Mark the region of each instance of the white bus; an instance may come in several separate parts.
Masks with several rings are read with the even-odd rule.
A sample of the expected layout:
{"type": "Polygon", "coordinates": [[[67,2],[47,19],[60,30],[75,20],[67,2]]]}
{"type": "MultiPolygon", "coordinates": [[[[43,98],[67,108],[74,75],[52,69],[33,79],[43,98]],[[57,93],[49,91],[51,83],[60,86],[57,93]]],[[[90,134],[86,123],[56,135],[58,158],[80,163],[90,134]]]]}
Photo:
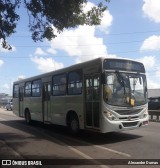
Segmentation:
{"type": "Polygon", "coordinates": [[[20,117],[24,117],[27,123],[29,123],[33,120],[54,124],[66,126],[73,132],[78,132],[79,129],[83,129],[95,131],[102,133],[117,131],[120,131],[138,128],[142,126],[148,125],[149,116],[148,115],[147,92],[147,84],[144,65],[142,63],[130,60],[122,59],[100,58],[79,64],[37,76],[14,82],[13,87],[13,101],[14,113],[20,117]]]}

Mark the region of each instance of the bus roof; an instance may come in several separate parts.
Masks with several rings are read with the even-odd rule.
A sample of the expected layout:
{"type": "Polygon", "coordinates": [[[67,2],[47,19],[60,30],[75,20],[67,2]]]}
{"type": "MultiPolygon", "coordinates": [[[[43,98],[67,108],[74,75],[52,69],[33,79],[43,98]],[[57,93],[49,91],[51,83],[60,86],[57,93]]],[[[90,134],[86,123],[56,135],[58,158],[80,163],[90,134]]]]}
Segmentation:
{"type": "MultiPolygon", "coordinates": [[[[83,68],[85,67],[89,67],[90,65],[94,65],[95,63],[95,66],[98,62],[101,63],[106,59],[109,60],[111,59],[114,60],[112,59],[117,60],[125,60],[132,61],[136,63],[141,63],[139,62],[131,59],[119,58],[110,58],[104,57],[100,57],[98,58],[84,62],[72,65],[67,67],[52,71],[48,72],[38,75],[30,77],[23,79],[18,80],[14,82],[14,84],[23,82],[35,79],[35,78],[39,79],[37,78],[42,78],[44,76],[48,76],[60,73],[63,73],[67,71],[71,71],[77,69],[81,69],[83,66],[83,68]]],[[[142,62],[141,64],[143,65],[142,62]]]]}

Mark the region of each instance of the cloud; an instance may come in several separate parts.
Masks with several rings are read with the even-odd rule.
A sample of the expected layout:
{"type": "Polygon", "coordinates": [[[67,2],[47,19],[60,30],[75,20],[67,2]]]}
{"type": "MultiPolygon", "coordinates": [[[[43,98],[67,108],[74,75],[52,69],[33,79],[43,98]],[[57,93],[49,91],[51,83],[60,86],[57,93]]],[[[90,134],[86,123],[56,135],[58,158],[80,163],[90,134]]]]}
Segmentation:
{"type": "Polygon", "coordinates": [[[100,29],[100,31],[104,32],[106,34],[110,33],[109,32],[109,28],[112,24],[113,18],[111,14],[110,14],[108,10],[104,12],[101,22],[102,23],[98,26],[96,27],[100,29]]]}
{"type": "Polygon", "coordinates": [[[67,55],[71,57],[75,57],[77,63],[80,62],[86,61],[92,59],[103,56],[105,56],[108,54],[107,51],[107,47],[104,45],[103,38],[99,38],[95,36],[95,27],[93,26],[80,26],[76,29],[72,30],[66,30],[56,38],[51,41],[50,44],[51,48],[49,49],[57,50],[61,50],[68,54],[67,55]]]}
{"type": "Polygon", "coordinates": [[[157,23],[160,23],[160,7],[159,2],[160,4],[159,0],[142,0],[144,1],[144,5],[143,5],[142,9],[144,13],[144,16],[149,18],[151,20],[157,23]]]}
{"type": "Polygon", "coordinates": [[[156,75],[159,79],[160,77],[160,68],[158,71],[157,69],[156,75]]]}
{"type": "Polygon", "coordinates": [[[47,49],[47,52],[51,54],[55,54],[54,55],[58,52],[54,49],[52,48],[48,48],[50,49],[47,49]]]}
{"type": "MultiPolygon", "coordinates": [[[[96,37],[95,32],[97,30],[103,31],[104,33],[108,33],[108,28],[111,26],[113,18],[109,11],[105,11],[102,20],[101,25],[97,26],[89,26],[85,25],[83,26],[79,26],[75,29],[64,30],[61,34],[57,33],[57,37],[51,41],[48,41],[50,47],[45,51],[40,48],[37,48],[34,54],[36,56],[31,56],[31,61],[37,64],[37,67],[42,73],[51,71],[62,68],[64,67],[63,63],[55,61],[53,58],[50,57],[46,58],[48,57],[43,58],[42,55],[47,55],[48,53],[53,54],[61,53],[66,53],[66,57],[73,57],[75,58],[75,62],[78,63],[92,59],[103,56],[107,56],[108,55],[107,51],[107,47],[104,45],[103,38],[100,38],[96,37]],[[41,57],[37,57],[40,56],[41,54],[41,57]]],[[[92,2],[88,2],[86,6],[84,6],[84,11],[87,11],[91,9],[91,7],[95,6],[92,2]]],[[[56,29],[53,26],[54,30],[56,33],[56,29]]]]}
{"type": "Polygon", "coordinates": [[[137,61],[139,61],[143,63],[145,67],[146,71],[147,80],[147,84],[149,89],[160,88],[160,79],[159,81],[160,73],[160,69],[157,69],[158,66],[159,68],[159,63],[156,58],[156,56],[145,56],[145,57],[137,59],[137,61]]]}
{"type": "MultiPolygon", "coordinates": [[[[74,58],[76,63],[78,63],[93,59],[99,57],[105,56],[110,57],[118,57],[115,55],[110,55],[108,54],[106,45],[104,44],[103,37],[97,37],[96,35],[97,31],[102,31],[100,32],[108,33],[109,27],[111,26],[113,18],[109,11],[105,11],[102,20],[101,25],[97,26],[89,26],[85,25],[83,26],[79,26],[75,29],[66,29],[60,34],[57,33],[57,37],[47,43],[51,46],[45,51],[44,51],[40,48],[37,49],[35,53],[37,56],[31,57],[32,61],[37,64],[38,68],[41,72],[46,72],[61,68],[65,67],[64,66],[61,62],[57,62],[53,59],[52,58],[48,58],[38,57],[38,54],[39,55],[45,53],[57,54],[58,53],[65,57],[72,57],[74,58]]],[[[91,9],[91,7],[95,6],[92,2],[88,2],[86,6],[84,7],[84,11],[87,11],[91,9]]]]}
{"type": "Polygon", "coordinates": [[[1,89],[3,93],[11,94],[11,88],[12,90],[11,85],[11,83],[5,83],[1,85],[1,89]]]}
{"type": "Polygon", "coordinates": [[[11,44],[12,49],[10,50],[2,48],[1,44],[0,47],[0,52],[15,52],[16,51],[16,47],[12,45],[11,44]]]}
{"type": "Polygon", "coordinates": [[[25,77],[24,75],[19,75],[18,78],[18,80],[22,80],[26,78],[25,77]]]}
{"type": "Polygon", "coordinates": [[[4,63],[4,61],[2,60],[0,60],[0,68],[4,63]]]}
{"type": "Polygon", "coordinates": [[[40,48],[38,47],[35,52],[35,55],[47,55],[45,51],[44,51],[40,48]]]}
{"type": "Polygon", "coordinates": [[[143,44],[142,44],[140,49],[141,51],[148,50],[160,50],[160,36],[152,35],[154,36],[151,36],[148,38],[144,40],[143,44]]]}
{"type": "MultiPolygon", "coordinates": [[[[105,11],[103,16],[102,19],[101,25],[97,26],[89,26],[85,25],[83,26],[79,26],[75,29],[64,30],[61,34],[58,34],[56,38],[47,43],[49,43],[50,47],[50,48],[46,51],[56,55],[56,52],[61,51],[65,52],[67,56],[73,57],[75,58],[75,62],[78,63],[93,59],[99,57],[108,55],[107,48],[104,44],[103,39],[104,38],[96,37],[96,31],[98,30],[105,33],[108,33],[108,30],[112,23],[113,18],[109,11],[105,11]]],[[[88,2],[84,7],[84,11],[86,12],[92,8],[95,4],[88,2]]]]}
{"type": "Polygon", "coordinates": [[[142,62],[144,65],[146,69],[147,70],[148,70],[154,67],[156,63],[156,59],[155,56],[144,56],[144,57],[137,59],[137,61],[142,62]]]}
{"type": "Polygon", "coordinates": [[[31,57],[31,61],[32,61],[38,65],[38,69],[43,73],[48,72],[55,70],[60,69],[64,67],[63,63],[56,62],[54,59],[50,58],[51,57],[46,58],[35,56],[33,57],[31,57]]]}
{"type": "Polygon", "coordinates": [[[5,83],[7,84],[3,84],[2,87],[4,90],[9,90],[10,88],[9,84],[5,83]]]}

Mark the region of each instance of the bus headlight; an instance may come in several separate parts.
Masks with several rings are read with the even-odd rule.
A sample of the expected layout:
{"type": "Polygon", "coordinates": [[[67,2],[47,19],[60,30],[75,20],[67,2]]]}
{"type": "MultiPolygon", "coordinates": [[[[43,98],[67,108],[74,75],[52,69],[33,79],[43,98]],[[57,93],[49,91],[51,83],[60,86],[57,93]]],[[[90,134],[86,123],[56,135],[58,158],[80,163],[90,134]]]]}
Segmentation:
{"type": "Polygon", "coordinates": [[[146,118],[148,115],[148,110],[146,109],[144,113],[140,116],[141,119],[146,118]]]}
{"type": "Polygon", "coordinates": [[[118,120],[116,116],[112,113],[108,111],[109,112],[104,111],[105,116],[110,120],[113,121],[118,120]]]}

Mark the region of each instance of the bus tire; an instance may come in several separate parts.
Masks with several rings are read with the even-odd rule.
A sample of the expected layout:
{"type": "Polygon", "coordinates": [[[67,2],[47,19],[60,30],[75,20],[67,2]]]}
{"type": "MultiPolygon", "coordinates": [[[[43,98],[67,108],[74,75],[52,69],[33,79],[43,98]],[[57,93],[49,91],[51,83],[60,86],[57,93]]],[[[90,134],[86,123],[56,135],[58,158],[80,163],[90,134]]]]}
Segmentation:
{"type": "Polygon", "coordinates": [[[69,129],[72,134],[77,134],[79,131],[79,123],[77,115],[73,114],[75,115],[72,114],[69,118],[69,129]]]}
{"type": "Polygon", "coordinates": [[[31,122],[31,116],[29,110],[26,110],[25,115],[25,120],[27,124],[30,124],[31,122]]]}

